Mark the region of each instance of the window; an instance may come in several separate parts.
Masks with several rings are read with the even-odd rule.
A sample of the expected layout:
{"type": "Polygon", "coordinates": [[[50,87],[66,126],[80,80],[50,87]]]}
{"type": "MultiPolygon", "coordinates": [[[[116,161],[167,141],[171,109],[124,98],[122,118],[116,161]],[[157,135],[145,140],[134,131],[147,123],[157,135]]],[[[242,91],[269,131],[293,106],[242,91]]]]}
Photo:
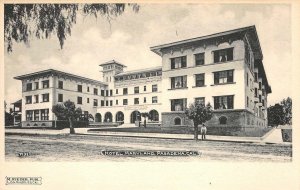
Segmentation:
{"type": "Polygon", "coordinates": [[[183,68],[186,67],[186,56],[182,56],[182,57],[171,58],[171,69],[183,68]]]}
{"type": "Polygon", "coordinates": [[[127,99],[123,99],[123,105],[128,105],[128,100],[127,99]]]}
{"type": "Polygon", "coordinates": [[[171,89],[182,88],[186,88],[187,86],[187,76],[179,76],[177,77],[171,77],[171,89]]]}
{"type": "Polygon", "coordinates": [[[87,98],[87,103],[89,103],[89,98],[87,98]]]}
{"type": "Polygon", "coordinates": [[[49,109],[41,109],[41,120],[49,120],[49,109]]]}
{"type": "Polygon", "coordinates": [[[157,84],[153,85],[152,86],[152,92],[157,92],[158,90],[157,84]]]}
{"type": "Polygon", "coordinates": [[[144,86],[144,91],[146,91],[146,86],[144,86]]]}
{"type": "Polygon", "coordinates": [[[128,89],[127,88],[123,88],[123,95],[127,95],[128,93],[128,89]]]}
{"type": "Polygon", "coordinates": [[[106,96],[109,96],[109,90],[106,90],[106,96]]]}
{"type": "Polygon", "coordinates": [[[255,97],[259,96],[258,95],[258,90],[259,89],[255,88],[255,97]]]}
{"type": "Polygon", "coordinates": [[[195,103],[201,104],[205,105],[205,97],[199,97],[195,98],[195,103]]]}
{"type": "Polygon", "coordinates": [[[249,107],[249,97],[247,95],[247,107],[249,107]]]}
{"type": "Polygon", "coordinates": [[[49,102],[49,93],[45,94],[42,94],[42,102],[49,102]]]}
{"type": "Polygon", "coordinates": [[[152,103],[157,103],[158,101],[158,100],[157,96],[153,96],[152,99],[152,103]]]}
{"type": "Polygon", "coordinates": [[[36,90],[39,89],[39,82],[35,82],[35,88],[36,90]]]}
{"type": "Polygon", "coordinates": [[[262,101],[262,97],[263,96],[259,95],[259,103],[263,102],[262,101]]]}
{"type": "Polygon", "coordinates": [[[101,90],[101,96],[104,96],[105,95],[104,90],[101,90]]]}
{"type": "Polygon", "coordinates": [[[231,96],[218,96],[214,97],[214,108],[215,110],[222,109],[232,109],[234,108],[233,103],[233,95],[229,95],[231,96]]]}
{"type": "Polygon", "coordinates": [[[118,89],[116,89],[116,94],[118,94],[118,89]]]}
{"type": "Polygon", "coordinates": [[[178,117],[174,119],[174,124],[177,125],[181,125],[181,118],[178,117]]]}
{"type": "Polygon", "coordinates": [[[232,83],[233,81],[233,70],[228,70],[226,71],[214,72],[214,84],[221,84],[232,83]]]}
{"type": "Polygon", "coordinates": [[[171,111],[184,111],[184,110],[186,107],[186,99],[172,99],[171,102],[171,111]]]}
{"type": "Polygon", "coordinates": [[[77,91],[80,92],[82,92],[82,85],[78,85],[77,87],[77,91]]]}
{"type": "Polygon", "coordinates": [[[196,74],[195,77],[195,85],[196,87],[200,87],[205,85],[205,74],[196,74]]]}
{"type": "MultiPolygon", "coordinates": [[[[90,92],[90,88],[88,86],[87,88],[87,92],[90,92]]],[[[98,94],[97,93],[97,95],[98,95],[98,94]]]]}
{"type": "Polygon", "coordinates": [[[98,95],[98,89],[96,88],[94,88],[94,95],[98,95]]]}
{"type": "Polygon", "coordinates": [[[34,99],[35,99],[34,103],[39,103],[39,95],[34,95],[34,99]]]}
{"type": "Polygon", "coordinates": [[[40,116],[39,110],[34,110],[34,120],[37,121],[39,120],[39,114],[40,116]]]}
{"type": "Polygon", "coordinates": [[[27,110],[26,113],[26,121],[32,121],[33,119],[33,110],[27,110]]]}
{"type": "Polygon", "coordinates": [[[223,124],[227,124],[227,118],[225,116],[221,116],[219,119],[219,123],[225,125],[223,124]]]}
{"type": "Polygon", "coordinates": [[[26,86],[26,91],[31,91],[32,89],[32,83],[27,83],[26,86]]]}
{"type": "Polygon", "coordinates": [[[58,94],[58,102],[63,102],[63,94],[58,94]]]}
{"type": "Polygon", "coordinates": [[[106,104],[106,106],[109,106],[109,103],[107,99],[106,104]]]}
{"type": "Polygon", "coordinates": [[[28,96],[24,97],[26,98],[26,104],[31,104],[32,102],[32,96],[28,96]]]}
{"type": "Polygon", "coordinates": [[[42,81],[42,87],[45,88],[49,88],[49,80],[44,80],[46,81],[42,81]]]}
{"type": "Polygon", "coordinates": [[[101,106],[104,106],[104,100],[101,100],[101,106]]]}
{"type": "Polygon", "coordinates": [[[233,60],[233,48],[227,48],[229,49],[224,49],[215,51],[213,52],[214,54],[214,63],[222,62],[231,61],[233,60]]]}
{"type": "Polygon", "coordinates": [[[77,104],[82,104],[82,97],[77,97],[77,104]]]}
{"type": "Polygon", "coordinates": [[[116,100],[116,105],[118,105],[118,100],[116,100]]]}
{"type": "Polygon", "coordinates": [[[63,89],[63,81],[58,81],[58,87],[59,89],[63,89]]]}
{"type": "Polygon", "coordinates": [[[200,54],[195,54],[195,64],[196,66],[200,65],[204,65],[205,62],[205,58],[204,53],[198,53],[200,54]]]}
{"type": "Polygon", "coordinates": [[[98,106],[98,101],[99,100],[95,99],[93,101],[93,106],[98,106]]]}
{"type": "Polygon", "coordinates": [[[147,99],[146,101],[146,97],[144,97],[144,103],[146,103],[147,99]]]}
{"type": "Polygon", "coordinates": [[[113,106],[113,102],[114,101],[110,100],[110,106],[113,106]]]}
{"type": "Polygon", "coordinates": [[[259,82],[259,90],[263,89],[262,88],[262,84],[263,83],[259,82]]]}
{"type": "Polygon", "coordinates": [[[134,93],[137,94],[139,93],[139,87],[134,87],[134,93]]]}
{"type": "Polygon", "coordinates": [[[258,73],[256,71],[254,74],[255,76],[254,81],[257,82],[258,80],[258,73]]]}
{"type": "Polygon", "coordinates": [[[113,90],[110,90],[110,96],[113,96],[113,90]]]}
{"type": "Polygon", "coordinates": [[[139,98],[134,98],[134,104],[139,104],[139,98]]]}

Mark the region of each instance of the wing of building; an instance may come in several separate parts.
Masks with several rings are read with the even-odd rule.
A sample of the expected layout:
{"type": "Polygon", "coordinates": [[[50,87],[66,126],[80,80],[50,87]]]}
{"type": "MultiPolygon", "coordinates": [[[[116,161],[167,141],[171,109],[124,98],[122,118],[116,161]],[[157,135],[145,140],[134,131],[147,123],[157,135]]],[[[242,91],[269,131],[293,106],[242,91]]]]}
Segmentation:
{"type": "Polygon", "coordinates": [[[162,63],[160,67],[147,68],[139,70],[124,71],[125,65],[113,60],[100,64],[102,71],[103,82],[94,80],[68,73],[51,69],[15,77],[17,79],[22,81],[22,126],[52,126],[56,117],[50,112],[53,105],[70,99],[86,112],[94,115],[95,122],[132,123],[141,120],[140,116],[142,112],[150,112],[149,122],[160,123],[162,127],[170,127],[191,125],[191,121],[185,117],[184,110],[189,104],[198,101],[206,104],[210,103],[214,110],[214,116],[206,125],[215,127],[222,126],[250,128],[256,126],[267,126],[267,97],[271,90],[263,64],[263,56],[255,26],[251,26],[214,34],[151,47],[150,50],[162,57],[162,63]]]}

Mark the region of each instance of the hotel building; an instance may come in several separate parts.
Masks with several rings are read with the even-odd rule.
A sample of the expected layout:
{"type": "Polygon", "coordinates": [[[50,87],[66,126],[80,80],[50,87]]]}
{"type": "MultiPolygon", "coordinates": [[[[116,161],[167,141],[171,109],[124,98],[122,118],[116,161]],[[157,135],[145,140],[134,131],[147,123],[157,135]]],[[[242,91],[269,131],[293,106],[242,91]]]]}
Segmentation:
{"type": "Polygon", "coordinates": [[[56,119],[51,110],[52,106],[69,99],[84,111],[93,115],[96,122],[133,123],[141,119],[140,112],[150,112],[149,122],[159,122],[162,127],[187,126],[193,123],[184,115],[184,109],[191,103],[196,101],[211,104],[213,108],[213,118],[207,122],[207,126],[230,126],[248,128],[267,126],[267,96],[271,91],[262,62],[263,56],[255,26],[250,26],[233,30],[152,47],[150,49],[162,58],[162,66],[140,70],[124,71],[126,66],[114,60],[101,64],[103,82],[51,69],[19,76],[14,78],[22,81],[22,125],[40,125],[51,126],[56,119]]]}

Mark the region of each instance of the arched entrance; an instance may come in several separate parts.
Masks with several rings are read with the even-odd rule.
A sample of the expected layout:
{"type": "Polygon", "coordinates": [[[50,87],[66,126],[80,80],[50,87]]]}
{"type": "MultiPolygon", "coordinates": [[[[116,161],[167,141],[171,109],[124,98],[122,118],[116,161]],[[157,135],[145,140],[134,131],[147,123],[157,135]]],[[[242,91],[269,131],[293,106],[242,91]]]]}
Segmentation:
{"type": "Polygon", "coordinates": [[[124,122],[124,113],[120,111],[116,113],[116,122],[124,122]]]}
{"type": "Polygon", "coordinates": [[[112,113],[111,112],[107,112],[105,113],[104,122],[112,122],[112,113]]]}
{"type": "Polygon", "coordinates": [[[178,117],[174,119],[174,124],[177,125],[181,125],[181,118],[178,117]]]}
{"type": "Polygon", "coordinates": [[[138,120],[141,121],[141,115],[139,111],[133,111],[130,116],[130,122],[132,123],[136,123],[134,122],[138,120]]]}
{"type": "Polygon", "coordinates": [[[95,122],[102,122],[102,118],[100,113],[96,113],[95,116],[95,122]]]}
{"type": "Polygon", "coordinates": [[[154,121],[159,121],[159,115],[157,111],[155,110],[151,110],[149,113],[149,120],[154,121]]]}

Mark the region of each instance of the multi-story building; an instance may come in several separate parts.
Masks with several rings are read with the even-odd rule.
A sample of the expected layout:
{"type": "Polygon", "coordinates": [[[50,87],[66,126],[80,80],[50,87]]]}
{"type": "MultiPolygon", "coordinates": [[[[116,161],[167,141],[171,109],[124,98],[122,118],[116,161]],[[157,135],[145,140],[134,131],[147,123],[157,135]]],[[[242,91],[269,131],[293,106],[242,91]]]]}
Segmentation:
{"type": "Polygon", "coordinates": [[[84,113],[95,113],[99,104],[105,97],[100,96],[100,91],[106,89],[106,84],[99,81],[94,80],[64,72],[51,69],[27,74],[15,77],[15,79],[22,80],[22,126],[53,126],[53,121],[57,119],[51,110],[53,105],[69,100],[73,101],[77,107],[81,107],[84,113]]]}
{"type": "Polygon", "coordinates": [[[267,126],[267,96],[271,91],[262,62],[263,58],[255,26],[250,26],[229,31],[152,47],[150,49],[157,54],[162,57],[162,66],[140,70],[124,71],[126,66],[113,60],[99,65],[102,69],[103,82],[93,80],[83,77],[55,70],[48,70],[14,77],[22,81],[23,91],[23,104],[22,117],[23,125],[29,125],[34,121],[49,121],[57,119],[51,112],[52,105],[69,99],[73,101],[85,111],[92,114],[97,122],[135,123],[140,117],[141,111],[150,113],[149,120],[161,122],[163,127],[182,126],[191,125],[191,121],[185,117],[184,110],[191,103],[195,102],[210,103],[214,110],[213,118],[206,124],[213,126],[267,126]]]}
{"type": "Polygon", "coordinates": [[[190,121],[185,118],[184,113],[184,108],[194,101],[198,101],[211,104],[214,110],[214,114],[212,119],[206,124],[216,126],[223,125],[234,126],[267,126],[267,96],[271,91],[262,62],[263,56],[255,26],[251,26],[243,28],[176,42],[152,47],[151,50],[162,57],[162,101],[163,105],[161,109],[163,126],[184,125],[190,125],[190,121]]]}

